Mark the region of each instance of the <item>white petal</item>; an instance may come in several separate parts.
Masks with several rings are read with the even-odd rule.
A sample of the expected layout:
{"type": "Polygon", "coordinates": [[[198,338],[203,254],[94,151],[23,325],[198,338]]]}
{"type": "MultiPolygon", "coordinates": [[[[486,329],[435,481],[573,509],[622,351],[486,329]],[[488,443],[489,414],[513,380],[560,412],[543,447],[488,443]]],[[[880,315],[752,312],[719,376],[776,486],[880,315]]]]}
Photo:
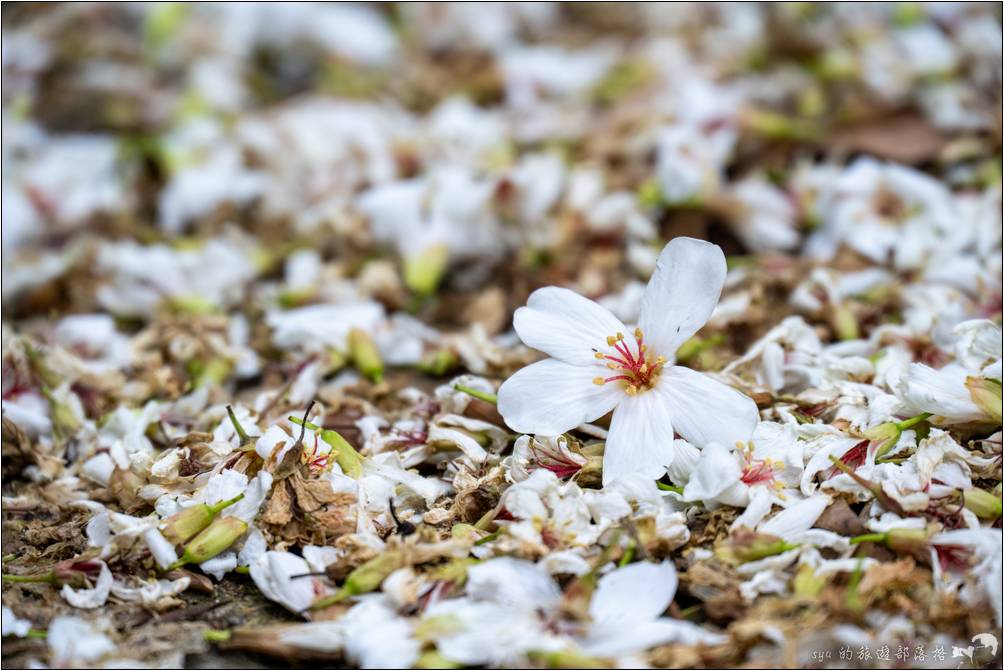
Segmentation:
{"type": "Polygon", "coordinates": [[[113,577],[105,562],[99,562],[101,566],[99,575],[93,588],[87,589],[74,589],[67,584],[63,585],[61,595],[72,606],[83,609],[91,609],[100,607],[107,601],[113,581],[113,577]]]}
{"type": "Polygon", "coordinates": [[[748,442],[759,420],[759,413],[755,403],[747,396],[707,375],[679,366],[673,366],[663,371],[656,390],[666,398],[674,418],[675,430],[688,441],[701,448],[713,442],[732,447],[737,441],[748,442]]]}
{"type": "Polygon", "coordinates": [[[966,384],[966,379],[971,373],[957,364],[949,364],[937,370],[920,363],[911,363],[907,372],[900,380],[897,391],[899,396],[912,409],[931,413],[944,419],[946,423],[960,423],[981,421],[986,419],[985,413],[973,401],[966,384]]]}
{"type": "Polygon", "coordinates": [[[560,589],[545,569],[541,566],[529,561],[507,557],[498,557],[473,566],[469,569],[466,590],[467,594],[473,599],[507,605],[525,606],[531,608],[548,608],[557,603],[561,595],[560,589]]]}
{"type": "Polygon", "coordinates": [[[684,489],[684,501],[710,501],[715,499],[722,493],[740,481],[742,471],[733,452],[717,443],[710,443],[700,454],[700,459],[687,484],[684,489]]]}
{"type": "Polygon", "coordinates": [[[830,496],[822,494],[816,494],[785,509],[769,520],[758,527],[758,531],[784,538],[790,538],[811,528],[816,521],[831,502],[830,496]]]}
{"type": "Polygon", "coordinates": [[[249,532],[246,536],[243,545],[238,554],[238,564],[242,566],[249,566],[253,564],[268,551],[267,543],[260,530],[256,527],[252,526],[249,532]]]}
{"type": "Polygon", "coordinates": [[[737,529],[741,527],[746,527],[753,530],[773,508],[773,500],[767,488],[763,487],[754,487],[749,492],[749,500],[745,511],[730,525],[730,529],[737,529]]]}
{"type": "Polygon", "coordinates": [[[286,444],[293,443],[293,439],[279,425],[272,425],[257,439],[255,448],[256,452],[262,459],[267,460],[271,458],[272,454],[277,448],[282,449],[286,444]]]}
{"type": "Polygon", "coordinates": [[[309,573],[311,569],[305,560],[291,553],[282,551],[268,551],[250,566],[250,574],[259,590],[268,598],[279,603],[294,613],[299,613],[309,607],[318,596],[315,592],[318,582],[315,578],[294,578],[293,576],[309,573]]]}
{"type": "Polygon", "coordinates": [[[270,491],[273,479],[272,474],[265,470],[261,470],[250,482],[244,492],[244,498],[224,510],[223,515],[240,519],[249,524],[253,521],[257,514],[259,509],[270,491]]]}
{"type": "Polygon", "coordinates": [[[409,620],[400,616],[381,600],[367,600],[356,605],[339,620],[343,627],[346,654],[362,668],[389,669],[412,667],[418,657],[422,644],[413,637],[413,626],[409,620]]]}
{"type": "MultiPolygon", "coordinates": [[[[401,465],[401,457],[400,453],[392,451],[379,454],[365,460],[363,464],[364,483],[368,484],[372,483],[375,476],[395,484],[401,484],[425,499],[430,504],[449,490],[449,486],[439,478],[426,478],[413,471],[404,469],[401,465]]],[[[382,502],[386,505],[386,499],[382,502]]]]}
{"type": "Polygon", "coordinates": [[[540,565],[552,575],[559,574],[565,574],[579,576],[589,573],[592,568],[588,561],[572,550],[560,550],[549,554],[540,561],[540,565]]]}
{"type": "Polygon", "coordinates": [[[248,485],[248,478],[246,474],[232,469],[224,469],[210,477],[196,499],[211,505],[234,498],[245,491],[248,485]]]}
{"type": "Polygon", "coordinates": [[[677,438],[674,442],[674,459],[668,471],[668,475],[674,484],[681,485],[687,484],[701,456],[701,451],[685,440],[677,438]]]}
{"type": "Polygon", "coordinates": [[[342,649],[344,641],[343,624],[339,621],[318,621],[297,625],[292,625],[284,627],[277,632],[278,640],[283,643],[307,650],[323,652],[337,652],[342,649]]]}
{"type": "Polygon", "coordinates": [[[218,581],[222,580],[224,575],[237,567],[237,554],[234,552],[225,552],[200,564],[199,567],[205,573],[212,576],[218,581]]]}
{"type": "Polygon", "coordinates": [[[704,241],[684,237],[671,240],[660,254],[655,271],[646,289],[642,302],[639,324],[652,351],[671,359],[680,345],[692,336],[706,323],[719,299],[727,271],[724,254],[718,246],[704,241]]]}
{"type": "Polygon", "coordinates": [[[329,546],[319,546],[309,545],[302,548],[302,555],[312,570],[317,572],[324,571],[328,565],[335,563],[343,553],[339,549],[329,546]]]}
{"type": "Polygon", "coordinates": [[[74,616],[57,616],[50,622],[46,639],[51,655],[51,663],[58,668],[65,668],[75,664],[81,666],[88,666],[87,662],[92,662],[116,650],[115,644],[92,624],[74,616]]]}
{"type": "Polygon", "coordinates": [[[674,450],[673,418],[663,396],[657,388],[631,396],[626,396],[614,412],[604,452],[603,467],[603,482],[605,486],[626,475],[637,473],[655,480],[662,476],[673,460],[674,450]]]}
{"type": "Polygon", "coordinates": [[[2,608],[2,617],[0,621],[2,628],[2,637],[15,636],[21,638],[25,638],[32,627],[32,623],[29,620],[18,618],[12,610],[5,604],[2,608]]]}
{"type": "Polygon", "coordinates": [[[661,618],[651,621],[633,622],[612,626],[594,626],[590,632],[590,638],[581,645],[586,654],[602,657],[614,657],[643,651],[653,647],[670,643],[678,643],[688,646],[703,644],[714,645],[724,641],[726,637],[705,630],[693,623],[669,618],[661,618]]]}
{"type": "Polygon", "coordinates": [[[618,384],[611,383],[600,385],[594,384],[593,379],[607,371],[600,366],[575,366],[553,359],[547,359],[523,368],[504,382],[498,391],[498,408],[509,427],[516,431],[529,434],[558,435],[586,422],[595,420],[610,411],[625,394],[618,384]]]}
{"type": "Polygon", "coordinates": [[[120,584],[113,584],[112,593],[116,598],[126,601],[139,603],[145,606],[152,606],[161,599],[183,593],[189,586],[192,580],[186,576],[175,580],[153,580],[142,582],[135,586],[128,586],[120,584]]]}
{"type": "Polygon", "coordinates": [[[159,530],[155,528],[151,528],[144,533],[144,538],[157,564],[161,569],[165,569],[176,561],[178,557],[174,546],[163,536],[159,530]]]}
{"type": "Polygon", "coordinates": [[[678,585],[677,573],[672,563],[665,561],[660,564],[642,562],[631,564],[614,570],[600,579],[589,606],[589,612],[597,626],[613,625],[624,621],[640,622],[657,618],[666,610],[672,601],[678,585]]]}
{"type": "Polygon", "coordinates": [[[513,316],[513,326],[522,341],[528,346],[571,364],[586,365],[595,363],[593,348],[606,348],[606,338],[619,332],[628,335],[628,330],[623,323],[605,308],[571,290],[557,287],[545,287],[532,292],[526,306],[518,309],[513,316]]]}

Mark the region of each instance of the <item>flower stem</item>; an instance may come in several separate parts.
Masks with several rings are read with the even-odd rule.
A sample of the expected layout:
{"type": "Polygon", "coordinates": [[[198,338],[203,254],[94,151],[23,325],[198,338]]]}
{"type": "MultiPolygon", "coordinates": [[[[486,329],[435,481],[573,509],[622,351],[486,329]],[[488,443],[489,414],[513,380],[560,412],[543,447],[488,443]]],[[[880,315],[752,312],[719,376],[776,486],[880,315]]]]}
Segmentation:
{"type": "Polygon", "coordinates": [[[855,569],[850,576],[845,596],[845,603],[848,609],[856,613],[860,613],[863,609],[859,593],[859,586],[863,576],[863,568],[864,564],[863,559],[859,560],[855,569]]]}
{"type": "Polygon", "coordinates": [[[230,640],[232,634],[230,630],[220,630],[208,629],[202,631],[203,639],[208,642],[226,642],[230,640]]]}
{"type": "Polygon", "coordinates": [[[925,412],[897,423],[897,426],[901,431],[906,430],[924,421],[933,415],[930,413],[925,412]]]}
{"type": "Polygon", "coordinates": [[[462,384],[457,383],[453,385],[456,390],[466,393],[475,398],[497,405],[497,395],[477,390],[462,384]]]}
{"type": "Polygon", "coordinates": [[[666,491],[674,492],[678,494],[683,494],[684,488],[679,486],[672,485],[660,482],[656,482],[657,486],[659,490],[666,491]]]}
{"type": "Polygon", "coordinates": [[[52,572],[45,574],[23,575],[10,574],[2,573],[2,582],[21,583],[55,583],[55,576],[52,572]]]}
{"type": "Polygon", "coordinates": [[[854,545],[866,542],[882,543],[886,540],[887,534],[885,533],[872,533],[868,534],[864,534],[850,538],[850,544],[854,545]]]}
{"type": "Polygon", "coordinates": [[[475,541],[474,545],[477,546],[483,545],[492,541],[498,538],[501,533],[501,530],[498,530],[485,536],[475,541]]]}
{"type": "Polygon", "coordinates": [[[41,629],[29,629],[26,635],[27,638],[41,638],[43,639],[47,637],[47,630],[41,629]]]}
{"type": "Polygon", "coordinates": [[[635,543],[633,539],[629,541],[629,542],[618,562],[618,567],[623,567],[630,563],[634,557],[635,551],[635,543]]]}
{"type": "Polygon", "coordinates": [[[318,432],[322,430],[319,426],[313,423],[294,416],[288,416],[287,419],[291,422],[298,425],[305,427],[312,431],[318,432]]]}
{"type": "Polygon", "coordinates": [[[228,500],[222,501],[208,507],[212,515],[214,515],[233,504],[243,499],[246,494],[241,493],[236,496],[228,500]]]}
{"type": "Polygon", "coordinates": [[[906,514],[898,502],[885,493],[880,484],[868,480],[859,475],[851,468],[841,460],[831,455],[829,458],[836,467],[851,478],[859,485],[872,493],[879,502],[888,510],[902,516],[906,514]]]}
{"type": "Polygon", "coordinates": [[[231,422],[232,423],[239,438],[241,445],[243,445],[250,442],[250,438],[239,422],[231,406],[227,404],[226,409],[231,422]]]}

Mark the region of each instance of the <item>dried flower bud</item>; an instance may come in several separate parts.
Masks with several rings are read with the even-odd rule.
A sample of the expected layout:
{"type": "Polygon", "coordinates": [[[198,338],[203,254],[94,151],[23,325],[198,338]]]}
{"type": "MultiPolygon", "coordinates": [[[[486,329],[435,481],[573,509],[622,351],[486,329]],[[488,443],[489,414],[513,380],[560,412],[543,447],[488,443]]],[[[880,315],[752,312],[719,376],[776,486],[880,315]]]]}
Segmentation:
{"type": "Polygon", "coordinates": [[[601,456],[588,456],[585,464],[574,477],[574,481],[580,486],[588,488],[601,488],[602,484],[602,462],[603,460],[601,456]]]}
{"type": "Polygon", "coordinates": [[[433,294],[438,286],[446,268],[449,258],[449,248],[444,244],[437,244],[429,247],[417,254],[404,259],[404,282],[407,287],[420,296],[428,296],[433,294]]]}
{"type": "Polygon", "coordinates": [[[417,367],[421,372],[440,377],[456,367],[458,363],[458,358],[452,349],[446,348],[440,348],[423,356],[417,367]]]}
{"type": "Polygon", "coordinates": [[[981,519],[996,520],[1002,516],[1002,500],[1001,496],[978,488],[974,488],[964,492],[964,503],[965,507],[981,519]]]}
{"type": "Polygon", "coordinates": [[[864,437],[876,444],[875,459],[880,458],[889,452],[898,442],[902,432],[899,426],[896,422],[886,422],[875,426],[864,432],[864,437]]]}
{"type": "Polygon", "coordinates": [[[101,562],[86,560],[82,561],[72,559],[58,562],[54,567],[51,574],[53,582],[58,585],[69,585],[76,588],[88,587],[88,581],[96,579],[100,574],[102,566],[101,562]]]}
{"type": "Polygon", "coordinates": [[[857,318],[850,306],[844,303],[833,306],[831,314],[831,321],[837,337],[840,341],[854,340],[860,337],[860,330],[857,318]]]}
{"type": "Polygon", "coordinates": [[[57,436],[64,438],[70,437],[78,431],[81,426],[81,422],[73,408],[67,403],[58,399],[51,391],[43,388],[43,393],[49,402],[51,410],[51,419],[54,432],[57,436]]]}
{"type": "Polygon", "coordinates": [[[241,494],[236,497],[213,505],[202,503],[188,507],[166,518],[159,527],[160,531],[167,540],[174,545],[183,544],[204,529],[212,522],[218,512],[242,499],[245,494],[241,494]]]}
{"type": "Polygon", "coordinates": [[[371,337],[364,331],[354,327],[348,334],[348,343],[349,355],[358,371],[374,382],[380,382],[383,376],[384,364],[371,337]]]}
{"type": "Polygon", "coordinates": [[[331,445],[337,462],[343,473],[353,478],[359,478],[362,474],[362,464],[363,458],[347,440],[336,431],[330,429],[326,429],[321,432],[321,439],[331,445]]]}
{"type": "Polygon", "coordinates": [[[205,360],[197,359],[189,362],[189,371],[195,388],[200,388],[206,386],[216,386],[222,384],[229,376],[233,369],[233,363],[229,360],[219,356],[205,360]]]}
{"type": "Polygon", "coordinates": [[[192,562],[200,564],[216,556],[226,550],[248,530],[248,524],[242,520],[235,517],[224,517],[214,521],[186,545],[182,557],[167,569],[171,570],[192,562]]]}
{"type": "Polygon", "coordinates": [[[736,565],[780,554],[797,547],[796,544],[789,543],[783,539],[772,535],[759,533],[746,529],[739,529],[723,542],[718,544],[715,549],[715,554],[723,561],[736,565]]]}
{"type": "Polygon", "coordinates": [[[900,554],[909,554],[921,559],[927,559],[927,547],[929,536],[927,529],[907,528],[894,528],[886,533],[884,541],[887,547],[900,554]]]}
{"type": "Polygon", "coordinates": [[[109,490],[126,510],[133,510],[145,505],[145,501],[141,499],[138,493],[145,483],[143,479],[130,469],[124,469],[116,467],[111,475],[108,486],[109,490]]]}
{"type": "Polygon", "coordinates": [[[1002,421],[1002,387],[1001,383],[991,379],[975,376],[971,376],[966,379],[966,386],[974,403],[983,411],[988,420],[999,425],[1002,421]]]}
{"type": "Polygon", "coordinates": [[[388,550],[359,566],[349,574],[339,591],[312,604],[311,609],[323,608],[353,596],[370,592],[378,588],[386,577],[405,564],[403,552],[399,550],[388,550]]]}

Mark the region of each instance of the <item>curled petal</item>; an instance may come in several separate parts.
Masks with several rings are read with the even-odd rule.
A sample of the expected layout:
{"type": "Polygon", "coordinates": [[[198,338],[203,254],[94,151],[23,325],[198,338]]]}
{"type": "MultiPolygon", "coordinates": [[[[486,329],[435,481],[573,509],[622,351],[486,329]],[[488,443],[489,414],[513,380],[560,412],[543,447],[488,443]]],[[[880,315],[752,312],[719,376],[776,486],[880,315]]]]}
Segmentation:
{"type": "Polygon", "coordinates": [[[741,470],[735,455],[728,449],[716,443],[710,443],[700,454],[700,458],[684,490],[684,501],[710,501],[719,499],[722,494],[740,482],[741,470]]]}

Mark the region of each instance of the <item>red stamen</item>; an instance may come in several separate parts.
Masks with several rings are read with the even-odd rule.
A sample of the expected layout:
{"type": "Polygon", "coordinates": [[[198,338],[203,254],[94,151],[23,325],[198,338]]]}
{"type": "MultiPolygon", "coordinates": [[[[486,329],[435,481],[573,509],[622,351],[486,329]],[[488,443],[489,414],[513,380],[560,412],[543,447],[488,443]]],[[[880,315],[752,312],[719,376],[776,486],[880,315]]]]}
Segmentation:
{"type": "Polygon", "coordinates": [[[596,384],[619,380],[627,381],[630,385],[629,389],[635,392],[650,388],[654,379],[659,373],[666,360],[661,357],[654,357],[650,360],[646,355],[643,338],[640,330],[636,330],[634,338],[636,345],[635,352],[625,341],[623,334],[607,337],[607,346],[613,348],[619,356],[603,353],[594,348],[596,359],[608,361],[607,367],[613,369],[618,368],[625,374],[605,379],[600,377],[594,379],[596,384]]]}
{"type": "Polygon", "coordinates": [[[933,545],[935,551],[942,569],[943,570],[957,570],[964,571],[970,569],[970,562],[973,552],[970,548],[952,545],[933,545]]]}
{"type": "Polygon", "coordinates": [[[604,359],[605,359],[618,364],[626,368],[630,368],[631,364],[624,360],[620,358],[607,355],[603,355],[604,359]]]}
{"type": "Polygon", "coordinates": [[[622,346],[620,342],[614,343],[614,348],[626,358],[629,366],[635,366],[637,363],[634,358],[630,352],[629,348],[625,345],[622,346]]]}
{"type": "MultiPolygon", "coordinates": [[[[841,461],[852,469],[856,469],[865,464],[870,443],[867,439],[858,443],[851,448],[841,457],[841,461]]],[[[839,468],[833,467],[829,472],[827,478],[833,477],[839,472],[839,468]]]]}
{"type": "Polygon", "coordinates": [[[774,478],[773,468],[764,462],[759,462],[754,465],[749,466],[744,470],[741,476],[741,481],[746,484],[749,485],[772,481],[774,478]]]}

